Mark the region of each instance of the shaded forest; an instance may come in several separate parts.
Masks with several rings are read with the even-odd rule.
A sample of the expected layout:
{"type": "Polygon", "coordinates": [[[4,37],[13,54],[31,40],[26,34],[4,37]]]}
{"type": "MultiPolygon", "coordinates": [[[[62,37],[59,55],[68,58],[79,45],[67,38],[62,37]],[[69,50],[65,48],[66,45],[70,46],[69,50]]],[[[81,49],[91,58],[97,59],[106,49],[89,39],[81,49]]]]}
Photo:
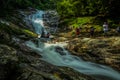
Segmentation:
{"type": "Polygon", "coordinates": [[[60,1],[57,5],[57,9],[60,15],[62,15],[64,17],[68,17],[75,16],[73,17],[86,16],[92,16],[101,15],[111,17],[119,17],[120,12],[119,7],[120,9],[120,4],[119,6],[120,1],[118,0],[64,0],[60,1]]]}
{"type": "Polygon", "coordinates": [[[28,7],[31,7],[41,9],[57,9],[57,10],[62,17],[72,17],[87,16],[91,16],[100,15],[112,17],[120,17],[119,15],[120,13],[120,9],[119,11],[120,5],[119,6],[120,1],[118,0],[1,0],[0,3],[0,10],[1,14],[5,13],[9,13],[11,10],[18,9],[24,9],[28,7]]]}
{"type": "Polygon", "coordinates": [[[8,15],[12,12],[17,9],[25,9],[29,7],[43,10],[50,9],[54,9],[55,5],[55,1],[53,0],[1,0],[0,3],[0,13],[1,11],[0,16],[2,17],[6,15],[8,15]]]}

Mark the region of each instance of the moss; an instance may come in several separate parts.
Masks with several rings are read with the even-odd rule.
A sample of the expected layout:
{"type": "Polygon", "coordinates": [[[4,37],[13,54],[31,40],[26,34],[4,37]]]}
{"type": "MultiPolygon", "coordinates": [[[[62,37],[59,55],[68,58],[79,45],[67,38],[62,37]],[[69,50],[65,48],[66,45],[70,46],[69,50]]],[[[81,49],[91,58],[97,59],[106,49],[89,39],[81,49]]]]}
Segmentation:
{"type": "Polygon", "coordinates": [[[29,30],[25,29],[23,29],[22,32],[28,36],[31,37],[38,37],[36,36],[38,35],[33,32],[29,30]]]}
{"type": "Polygon", "coordinates": [[[4,32],[3,31],[9,34],[10,35],[26,35],[28,37],[38,37],[36,36],[38,35],[33,32],[27,29],[19,28],[20,27],[14,24],[10,24],[9,26],[5,24],[0,24],[0,32],[4,32]]]}
{"type": "Polygon", "coordinates": [[[65,24],[69,26],[80,27],[82,25],[93,23],[91,22],[94,17],[77,17],[79,18],[74,18],[64,19],[62,24],[65,24]]]}

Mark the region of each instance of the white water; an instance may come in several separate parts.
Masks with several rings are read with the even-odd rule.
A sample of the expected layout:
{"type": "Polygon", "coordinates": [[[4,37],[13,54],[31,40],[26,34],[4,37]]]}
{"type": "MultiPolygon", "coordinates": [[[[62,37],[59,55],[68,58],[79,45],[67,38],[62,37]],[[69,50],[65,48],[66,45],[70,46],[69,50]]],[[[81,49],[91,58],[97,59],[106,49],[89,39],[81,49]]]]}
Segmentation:
{"type": "MultiPolygon", "coordinates": [[[[55,44],[44,43],[40,42],[40,39],[38,44],[36,44],[31,41],[26,42],[26,45],[33,49],[35,51],[43,57],[41,59],[50,63],[54,65],[61,66],[66,66],[85,74],[93,76],[95,79],[100,80],[120,80],[120,73],[119,73],[111,68],[109,67],[94,63],[84,61],[78,57],[76,56],[71,55],[68,51],[64,49],[64,46],[68,45],[65,43],[60,42],[55,44]],[[56,47],[58,47],[58,46],[62,49],[61,52],[65,54],[60,54],[60,53],[56,51],[56,47]]],[[[37,14],[32,15],[31,21],[32,19],[33,23],[36,33],[41,34],[41,30],[40,29],[44,27],[42,19],[42,16],[41,15],[45,12],[40,11],[36,13],[37,14]]]]}
{"type": "Polygon", "coordinates": [[[47,33],[47,31],[45,30],[42,18],[43,15],[41,15],[45,13],[42,11],[38,11],[36,14],[32,15],[29,16],[28,19],[31,20],[32,23],[34,27],[35,32],[39,35],[42,35],[43,31],[46,35],[47,33]]]}

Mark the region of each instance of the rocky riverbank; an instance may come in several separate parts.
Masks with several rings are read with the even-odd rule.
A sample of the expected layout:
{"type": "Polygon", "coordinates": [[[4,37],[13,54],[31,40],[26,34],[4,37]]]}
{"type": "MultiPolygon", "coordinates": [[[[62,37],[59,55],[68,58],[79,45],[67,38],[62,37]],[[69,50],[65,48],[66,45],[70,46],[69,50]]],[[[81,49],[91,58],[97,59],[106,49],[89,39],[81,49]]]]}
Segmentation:
{"type": "Polygon", "coordinates": [[[95,80],[91,78],[93,77],[88,76],[73,70],[73,69],[65,67],[61,67],[55,66],[41,60],[40,59],[41,56],[36,53],[26,46],[25,43],[27,40],[34,39],[37,37],[37,34],[34,33],[31,26],[27,25],[26,24],[23,19],[25,15],[22,13],[16,12],[16,13],[9,17],[10,18],[0,19],[0,55],[0,80],[95,80]]]}
{"type": "Polygon", "coordinates": [[[87,61],[89,61],[97,63],[102,64],[113,67],[115,69],[119,71],[120,71],[120,46],[119,48],[120,44],[120,39],[119,35],[117,38],[116,36],[112,37],[113,36],[109,37],[96,37],[92,38],[88,37],[75,37],[69,36],[69,31],[68,33],[66,32],[60,32],[58,36],[57,34],[56,40],[57,38],[57,41],[66,41],[68,44],[67,49],[74,55],[80,56],[83,59],[87,61]]]}
{"type": "Polygon", "coordinates": [[[18,45],[20,47],[17,49],[4,44],[0,44],[0,80],[9,80],[7,79],[16,80],[82,80],[80,79],[87,80],[93,80],[93,79],[83,74],[81,74],[69,68],[65,67],[58,67],[50,64],[41,60],[40,59],[40,55],[39,55],[34,52],[29,48],[24,45],[24,43],[22,43],[18,45]]]}

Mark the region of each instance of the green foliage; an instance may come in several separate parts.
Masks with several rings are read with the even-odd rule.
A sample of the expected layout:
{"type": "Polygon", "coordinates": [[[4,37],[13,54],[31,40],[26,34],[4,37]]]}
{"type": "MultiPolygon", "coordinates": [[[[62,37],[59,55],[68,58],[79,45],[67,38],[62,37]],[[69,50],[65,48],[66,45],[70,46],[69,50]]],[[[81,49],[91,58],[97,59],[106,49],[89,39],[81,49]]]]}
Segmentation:
{"type": "MultiPolygon", "coordinates": [[[[87,26],[88,30],[90,27],[94,27],[96,32],[101,32],[103,29],[102,24],[103,26],[104,20],[102,19],[97,20],[99,19],[94,19],[97,17],[79,17],[75,18],[70,18],[64,19],[63,23],[60,24],[70,28],[67,29],[71,28],[69,29],[74,30],[72,32],[73,36],[75,33],[74,29],[77,28],[82,28],[83,33],[84,32],[87,26]]],[[[109,26],[110,30],[115,29],[119,26],[120,26],[118,22],[118,20],[111,19],[107,19],[107,21],[109,24],[109,26]]]]}
{"type": "Polygon", "coordinates": [[[4,13],[9,14],[8,12],[11,12],[11,10],[18,9],[24,9],[28,7],[31,7],[41,9],[57,9],[58,13],[60,14],[62,18],[67,17],[75,17],[86,16],[86,15],[88,16],[101,14],[105,16],[116,17],[118,17],[120,13],[120,9],[119,9],[120,7],[119,2],[120,4],[120,0],[0,0],[0,13],[1,11],[0,15],[3,14],[2,16],[3,16],[6,14],[4,13]]]}
{"type": "Polygon", "coordinates": [[[64,19],[63,24],[62,22],[63,25],[67,24],[69,26],[74,27],[72,26],[77,27],[81,27],[82,25],[91,24],[92,23],[92,19],[94,19],[94,17],[77,17],[79,18],[74,18],[64,19]]]}
{"type": "Polygon", "coordinates": [[[55,9],[56,3],[55,5],[56,1],[54,0],[0,0],[0,10],[1,14],[0,12],[0,17],[2,17],[6,15],[7,15],[14,10],[19,9],[25,9],[29,7],[40,9],[44,10],[47,9],[55,9]]]}
{"type": "Polygon", "coordinates": [[[74,16],[74,13],[75,15],[73,8],[74,10],[74,7],[72,3],[68,0],[64,0],[64,1],[58,3],[57,5],[57,9],[60,15],[62,15],[62,17],[69,16],[74,16]]]}
{"type": "Polygon", "coordinates": [[[57,6],[57,10],[62,17],[68,17],[75,16],[73,17],[83,16],[90,15],[88,16],[92,15],[96,15],[101,14],[106,16],[110,16],[111,18],[111,16],[118,17],[120,13],[120,9],[119,11],[120,5],[119,6],[120,1],[118,0],[60,0],[62,1],[58,3],[57,6]]]}

